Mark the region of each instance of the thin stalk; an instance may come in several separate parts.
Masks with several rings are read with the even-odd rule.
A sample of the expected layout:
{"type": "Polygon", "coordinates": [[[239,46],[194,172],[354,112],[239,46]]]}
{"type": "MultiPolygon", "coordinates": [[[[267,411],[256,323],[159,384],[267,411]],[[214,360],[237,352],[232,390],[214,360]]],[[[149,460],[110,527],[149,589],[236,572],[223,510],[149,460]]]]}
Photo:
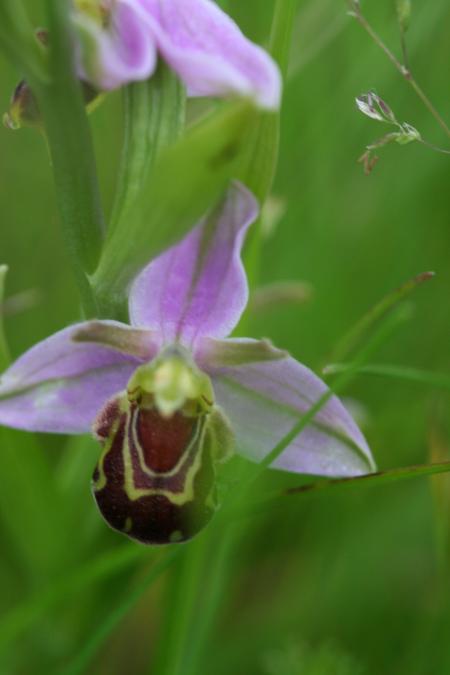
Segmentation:
{"type": "Polygon", "coordinates": [[[210,535],[210,552],[208,573],[203,582],[202,602],[195,618],[195,630],[190,637],[185,649],[183,662],[184,668],[182,675],[196,675],[201,671],[201,659],[202,651],[217,624],[218,612],[223,596],[223,590],[231,575],[231,561],[233,553],[236,549],[242,528],[233,523],[227,524],[225,530],[222,523],[218,526],[214,523],[210,535]]]}
{"type": "MultiPolygon", "coordinates": [[[[247,155],[243,164],[241,178],[256,196],[262,207],[271,190],[278,162],[280,131],[280,113],[262,113],[249,139],[247,155]]],[[[269,51],[278,64],[283,78],[285,81],[289,62],[293,27],[297,4],[296,0],[276,0],[269,43],[269,51]]],[[[253,226],[246,245],[245,264],[250,288],[256,287],[258,281],[263,245],[261,218],[253,226]]],[[[239,326],[239,332],[242,333],[247,320],[244,315],[239,326]]]]}
{"type": "Polygon", "coordinates": [[[428,271],[420,274],[410,279],[397,288],[386,295],[363,316],[338,343],[337,347],[334,350],[330,361],[340,361],[348,356],[358,344],[371,327],[402,301],[421,284],[434,278],[434,272],[428,271]]]}
{"type": "Polygon", "coordinates": [[[446,473],[450,473],[450,461],[437,463],[416,465],[372,473],[361,476],[337,479],[322,480],[306,485],[290,488],[281,493],[275,494],[258,502],[258,507],[286,496],[315,496],[328,491],[367,486],[374,486],[423,477],[446,473]]]}
{"type": "Polygon", "coordinates": [[[291,42],[293,27],[297,6],[297,0],[277,0],[274,11],[274,17],[272,22],[272,26],[269,49],[279,66],[283,77],[286,77],[289,61],[291,42]]]}
{"type": "MultiPolygon", "coordinates": [[[[450,375],[425,371],[409,367],[386,364],[367,364],[358,369],[358,374],[378,375],[376,376],[388,377],[410,381],[442,388],[446,389],[450,391],[450,375]]],[[[349,367],[349,364],[331,364],[324,369],[324,374],[334,374],[346,371],[349,367]]]]}
{"type": "Polygon", "coordinates": [[[337,393],[344,389],[354,377],[372,353],[374,353],[392,332],[407,316],[403,312],[399,313],[398,312],[387,319],[365,347],[361,349],[354,362],[350,365],[349,369],[338,376],[329,390],[322,395],[319,399],[302,417],[299,421],[292,429],[275,447],[264,459],[253,473],[251,478],[252,482],[267,468],[274,462],[285,449],[305,428],[315,417],[321,408],[337,393]]]}
{"type": "Polygon", "coordinates": [[[9,268],[5,265],[0,265],[0,372],[3,372],[8,366],[10,362],[10,353],[6,337],[3,316],[4,297],[5,279],[9,268]]]}
{"type": "Polygon", "coordinates": [[[50,81],[46,84],[31,78],[30,83],[37,98],[45,124],[55,180],[57,199],[60,212],[65,240],[79,288],[85,315],[94,317],[97,313],[96,302],[87,276],[95,271],[100,254],[104,228],[104,220],[101,206],[93,145],[79,82],[77,78],[73,61],[72,37],[68,15],[69,4],[58,0],[47,0],[47,14],[49,30],[52,37],[49,45],[48,62],[50,81]]]}
{"type": "Polygon", "coordinates": [[[205,585],[205,557],[208,534],[205,532],[185,546],[183,546],[182,555],[172,567],[170,579],[166,589],[167,601],[165,612],[165,620],[161,633],[160,648],[155,661],[151,663],[149,674],[154,675],[186,675],[185,658],[186,643],[190,638],[193,627],[193,617],[198,615],[198,606],[200,591],[205,585]]]}
{"type": "Polygon", "coordinates": [[[411,87],[434,118],[449,139],[450,137],[450,128],[414,78],[410,69],[401,63],[376,32],[361,11],[359,0],[350,0],[350,15],[354,17],[375,43],[384,53],[404,79],[411,87]]]}

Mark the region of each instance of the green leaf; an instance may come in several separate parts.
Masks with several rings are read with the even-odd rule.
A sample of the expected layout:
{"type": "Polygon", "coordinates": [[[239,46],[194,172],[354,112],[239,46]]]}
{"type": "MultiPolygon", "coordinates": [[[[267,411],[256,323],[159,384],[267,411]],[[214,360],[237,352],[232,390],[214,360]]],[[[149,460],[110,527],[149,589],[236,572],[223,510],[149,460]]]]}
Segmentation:
{"type": "Polygon", "coordinates": [[[179,139],[184,129],[186,96],[184,88],[173,71],[161,60],[157,70],[148,81],[131,83],[123,90],[125,130],[120,170],[117,191],[108,232],[109,236],[119,227],[128,227],[130,212],[139,210],[142,203],[145,208],[146,188],[149,184],[150,173],[155,161],[163,149],[167,148],[179,139]]]}
{"type": "Polygon", "coordinates": [[[128,212],[128,220],[112,231],[106,242],[99,266],[92,278],[92,284],[106,314],[109,308],[123,298],[132,279],[153,258],[184,236],[222,195],[230,179],[235,178],[237,164],[244,142],[255,120],[256,112],[250,104],[241,102],[222,105],[219,110],[196,125],[177,143],[164,151],[150,172],[145,200],[140,198],[128,212]]]}

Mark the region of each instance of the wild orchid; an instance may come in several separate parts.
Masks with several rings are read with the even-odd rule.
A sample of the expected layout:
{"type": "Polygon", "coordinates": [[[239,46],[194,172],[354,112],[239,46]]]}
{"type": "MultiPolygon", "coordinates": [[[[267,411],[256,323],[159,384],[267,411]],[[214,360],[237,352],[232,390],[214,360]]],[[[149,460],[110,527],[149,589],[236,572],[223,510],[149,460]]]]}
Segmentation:
{"type": "Polygon", "coordinates": [[[206,96],[221,97],[233,94],[251,98],[264,108],[277,109],[280,101],[281,79],[277,66],[265,51],[247,39],[236,24],[211,0],[76,0],[72,19],[78,38],[78,59],[80,76],[103,91],[113,89],[129,82],[149,78],[156,68],[158,56],[165,60],[184,82],[190,96],[206,96]]]}
{"type": "MultiPolygon", "coordinates": [[[[328,389],[310,369],[266,341],[229,337],[247,304],[248,286],[240,254],[247,228],[258,216],[258,205],[252,194],[240,184],[232,184],[224,201],[182,240],[150,263],[135,280],[129,294],[130,326],[114,321],[89,321],[68,327],[31,348],[6,371],[0,380],[0,423],[29,431],[83,434],[92,430],[104,448],[93,477],[93,493],[104,519],[114,528],[143,543],[167,543],[188,539],[209,521],[217,507],[215,470],[234,451],[258,463],[328,389]]],[[[333,396],[309,425],[278,457],[273,466],[292,472],[330,476],[353,476],[369,472],[375,467],[366,440],[340,401],[333,396]]]]}

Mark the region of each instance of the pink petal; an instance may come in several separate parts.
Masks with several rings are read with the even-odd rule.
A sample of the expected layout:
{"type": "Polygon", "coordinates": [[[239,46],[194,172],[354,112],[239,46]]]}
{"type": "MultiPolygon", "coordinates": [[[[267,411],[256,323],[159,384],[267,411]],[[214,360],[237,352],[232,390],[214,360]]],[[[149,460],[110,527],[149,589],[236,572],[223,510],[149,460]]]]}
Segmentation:
{"type": "Polygon", "coordinates": [[[184,82],[190,96],[226,96],[233,94],[253,98],[262,108],[277,109],[280,103],[281,87],[281,77],[277,66],[267,53],[244,36],[237,25],[215,3],[208,0],[135,0],[145,11],[154,38],[162,55],[184,82]]]}
{"type": "MultiPolygon", "coordinates": [[[[99,410],[111,396],[123,390],[132,374],[142,360],[107,346],[84,342],[76,342],[72,338],[91,324],[85,323],[66,328],[34,346],[17,360],[0,378],[0,424],[33,431],[68,433],[83,433],[88,431],[99,410]]],[[[120,327],[124,330],[131,329],[115,322],[103,322],[105,326],[120,327]]]]}
{"type": "Polygon", "coordinates": [[[161,333],[164,342],[169,343],[178,339],[190,347],[197,338],[204,336],[220,338],[229,334],[238,322],[247,302],[248,290],[245,272],[240,256],[244,235],[250,223],[254,221],[258,213],[257,203],[249,191],[239,184],[232,184],[220,211],[213,221],[211,216],[206,218],[179,243],[150,263],[133,284],[130,296],[130,315],[132,324],[161,333]]]}
{"type": "MultiPolygon", "coordinates": [[[[238,453],[257,462],[261,461],[293,427],[303,413],[307,411],[327,390],[326,385],[310,370],[291,357],[282,359],[229,367],[210,368],[217,402],[223,408],[235,433],[238,453]]],[[[337,397],[333,396],[316,416],[314,422],[307,426],[281,454],[274,463],[274,467],[297,473],[337,477],[360,475],[374,471],[375,467],[370,450],[362,434],[349,414],[337,397]]]]}
{"type": "Polygon", "coordinates": [[[91,18],[80,13],[75,14],[73,21],[79,35],[78,54],[78,69],[80,77],[84,79],[100,90],[111,90],[129,82],[147,79],[154,72],[156,65],[156,46],[146,23],[142,21],[141,12],[137,11],[133,0],[120,0],[110,3],[109,22],[107,27],[100,26],[91,18]]]}

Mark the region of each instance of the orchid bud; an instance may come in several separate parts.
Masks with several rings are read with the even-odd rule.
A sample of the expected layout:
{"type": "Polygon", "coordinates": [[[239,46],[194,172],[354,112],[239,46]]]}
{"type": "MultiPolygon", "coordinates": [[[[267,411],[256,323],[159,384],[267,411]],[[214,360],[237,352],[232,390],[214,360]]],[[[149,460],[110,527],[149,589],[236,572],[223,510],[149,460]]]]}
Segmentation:
{"type": "Polygon", "coordinates": [[[233,437],[223,413],[204,394],[211,395],[212,389],[208,378],[189,363],[185,363],[180,355],[169,353],[138,369],[129,382],[128,391],[109,401],[100,413],[94,426],[94,432],[105,448],[93,476],[93,491],[99,509],[109,526],[145,544],[165,544],[188,540],[209,522],[218,506],[216,490],[216,464],[229,458],[233,445],[233,437]]]}
{"type": "MultiPolygon", "coordinates": [[[[27,82],[23,80],[17,86],[12,96],[9,110],[3,116],[3,122],[6,127],[11,130],[17,130],[24,127],[29,127],[42,128],[42,118],[37,101],[32,91],[27,82]]],[[[86,82],[81,82],[82,92],[87,112],[90,113],[101,101],[102,95],[86,82]]]]}
{"type": "Polygon", "coordinates": [[[6,127],[12,130],[16,130],[24,126],[37,127],[42,127],[42,121],[38,105],[33,93],[25,80],[22,80],[17,86],[11,99],[9,111],[3,115],[3,122],[6,127]]]}
{"type": "Polygon", "coordinates": [[[356,105],[361,112],[367,116],[378,121],[386,122],[392,124],[399,125],[393,112],[386,102],[373,91],[361,95],[355,99],[356,105]]]}
{"type": "MultiPolygon", "coordinates": [[[[11,130],[17,130],[24,127],[34,127],[40,129],[43,127],[41,114],[39,108],[35,95],[26,81],[22,80],[17,86],[11,98],[9,110],[3,116],[3,122],[6,127],[11,130]]],[[[101,100],[102,96],[94,87],[85,81],[81,81],[82,94],[86,107],[87,112],[90,113],[98,104],[101,100]]],[[[36,31],[36,37],[43,47],[48,46],[49,40],[49,35],[46,30],[40,29],[36,31]]]]}

